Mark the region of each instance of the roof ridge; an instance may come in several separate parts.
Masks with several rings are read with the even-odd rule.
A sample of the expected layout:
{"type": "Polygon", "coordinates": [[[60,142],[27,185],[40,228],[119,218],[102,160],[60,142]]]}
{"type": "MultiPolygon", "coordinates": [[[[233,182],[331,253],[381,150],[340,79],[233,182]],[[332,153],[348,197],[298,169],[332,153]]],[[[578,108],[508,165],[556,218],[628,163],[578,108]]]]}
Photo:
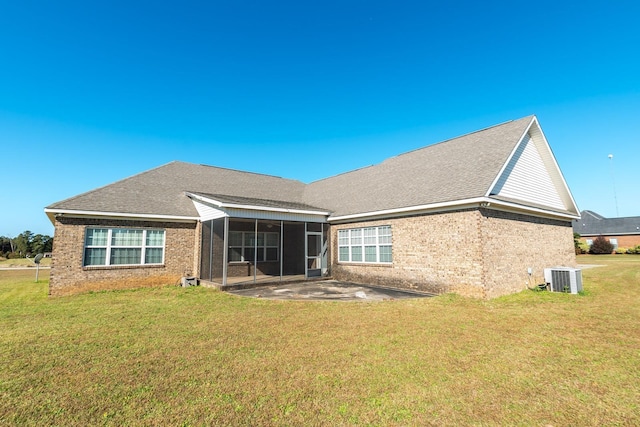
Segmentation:
{"type": "Polygon", "coordinates": [[[381,163],[383,163],[391,159],[406,155],[418,151],[436,146],[445,143],[458,139],[466,137],[474,134],[487,131],[491,129],[503,126],[511,123],[529,118],[535,117],[535,115],[531,115],[516,119],[508,120],[504,122],[486,127],[478,130],[473,131],[437,142],[426,146],[421,147],[402,153],[396,155],[386,159],[381,163]]]}
{"type": "Polygon", "coordinates": [[[259,197],[237,196],[236,195],[216,193],[209,193],[197,191],[184,190],[187,193],[203,196],[220,197],[244,199],[258,200],[263,201],[280,202],[284,202],[291,203],[291,200],[279,199],[275,199],[259,197]]]}
{"type": "Polygon", "coordinates": [[[584,210],[583,212],[590,215],[596,219],[599,220],[607,219],[607,218],[599,214],[594,211],[588,210],[584,210]]]}
{"type": "MultiPolygon", "coordinates": [[[[238,169],[218,166],[199,163],[200,164],[192,163],[187,163],[189,164],[203,167],[212,168],[230,171],[262,176],[273,178],[276,178],[284,180],[298,182],[302,183],[302,181],[296,179],[290,178],[286,178],[281,176],[264,173],[254,172],[238,169]]],[[[185,163],[187,162],[182,162],[185,163]]]]}
{"type": "Polygon", "coordinates": [[[527,119],[531,120],[536,117],[533,114],[516,119],[508,120],[504,122],[486,127],[479,130],[473,131],[457,136],[416,148],[384,159],[378,163],[346,171],[310,182],[309,184],[317,183],[319,182],[359,171],[384,164],[389,161],[406,155],[430,148],[478,133],[483,132],[518,121],[527,119]]]}
{"type": "Polygon", "coordinates": [[[334,175],[333,175],[313,181],[307,184],[304,184],[307,186],[312,184],[315,183],[334,178],[340,176],[348,174],[366,169],[382,164],[383,162],[387,160],[387,158],[380,163],[364,166],[354,169],[347,171],[341,172],[334,175]]]}

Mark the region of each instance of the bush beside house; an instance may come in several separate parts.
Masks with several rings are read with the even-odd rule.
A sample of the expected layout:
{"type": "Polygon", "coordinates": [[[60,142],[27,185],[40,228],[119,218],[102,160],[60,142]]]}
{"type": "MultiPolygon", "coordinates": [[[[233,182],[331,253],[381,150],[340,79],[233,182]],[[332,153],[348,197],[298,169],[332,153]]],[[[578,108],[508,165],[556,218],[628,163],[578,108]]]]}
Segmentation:
{"type": "Polygon", "coordinates": [[[588,253],[593,254],[611,254],[614,250],[614,245],[608,240],[602,236],[598,236],[592,243],[588,253]]]}

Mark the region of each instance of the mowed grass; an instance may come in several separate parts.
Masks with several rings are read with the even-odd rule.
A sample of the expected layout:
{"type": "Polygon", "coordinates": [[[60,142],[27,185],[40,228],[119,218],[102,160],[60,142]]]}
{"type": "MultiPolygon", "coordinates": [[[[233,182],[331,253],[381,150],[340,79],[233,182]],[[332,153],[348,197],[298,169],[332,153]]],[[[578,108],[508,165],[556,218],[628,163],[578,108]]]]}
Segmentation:
{"type": "MultiPolygon", "coordinates": [[[[30,267],[35,269],[36,265],[33,260],[33,258],[23,258],[7,259],[0,256],[0,268],[30,267]]],[[[51,265],[51,258],[42,258],[40,264],[41,267],[45,266],[48,267],[51,265]]]]}
{"type": "Polygon", "coordinates": [[[585,291],[581,296],[530,291],[485,302],[449,295],[432,298],[373,303],[272,301],[237,297],[208,289],[170,287],[98,293],[56,298],[47,297],[47,271],[41,271],[42,283],[34,283],[34,271],[0,272],[0,425],[182,425],[429,425],[640,425],[640,256],[581,257],[578,262],[607,265],[583,271],[585,291]]]}

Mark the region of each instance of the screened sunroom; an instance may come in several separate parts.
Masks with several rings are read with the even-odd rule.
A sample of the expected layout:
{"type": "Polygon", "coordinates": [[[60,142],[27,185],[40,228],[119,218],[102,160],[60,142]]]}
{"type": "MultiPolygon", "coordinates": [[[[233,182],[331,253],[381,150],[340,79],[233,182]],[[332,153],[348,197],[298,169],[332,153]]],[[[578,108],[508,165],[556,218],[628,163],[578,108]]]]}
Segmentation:
{"type": "Polygon", "coordinates": [[[215,195],[189,193],[199,211],[201,218],[200,262],[198,275],[201,280],[224,286],[254,283],[262,283],[321,277],[327,274],[329,226],[326,222],[328,213],[309,206],[275,201],[215,195]]]}

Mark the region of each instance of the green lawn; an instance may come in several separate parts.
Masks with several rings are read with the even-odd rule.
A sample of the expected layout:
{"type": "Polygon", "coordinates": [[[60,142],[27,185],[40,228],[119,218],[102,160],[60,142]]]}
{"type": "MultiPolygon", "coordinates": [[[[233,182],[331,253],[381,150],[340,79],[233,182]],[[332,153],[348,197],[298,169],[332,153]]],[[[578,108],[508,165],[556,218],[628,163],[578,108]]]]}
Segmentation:
{"type": "Polygon", "coordinates": [[[172,287],[96,293],[60,298],[47,298],[48,269],[40,272],[41,283],[34,283],[34,271],[0,271],[0,425],[194,425],[554,425],[640,425],[640,255],[580,257],[579,262],[607,265],[583,271],[585,291],[581,296],[528,291],[487,302],[453,296],[373,303],[272,301],[235,297],[209,289],[172,287]]]}
{"type": "MultiPolygon", "coordinates": [[[[33,258],[29,259],[25,258],[7,259],[0,257],[0,268],[28,267],[32,267],[35,269],[36,265],[33,261],[33,258]]],[[[40,263],[41,268],[43,266],[49,267],[51,264],[51,258],[43,258],[40,263]]]]}

